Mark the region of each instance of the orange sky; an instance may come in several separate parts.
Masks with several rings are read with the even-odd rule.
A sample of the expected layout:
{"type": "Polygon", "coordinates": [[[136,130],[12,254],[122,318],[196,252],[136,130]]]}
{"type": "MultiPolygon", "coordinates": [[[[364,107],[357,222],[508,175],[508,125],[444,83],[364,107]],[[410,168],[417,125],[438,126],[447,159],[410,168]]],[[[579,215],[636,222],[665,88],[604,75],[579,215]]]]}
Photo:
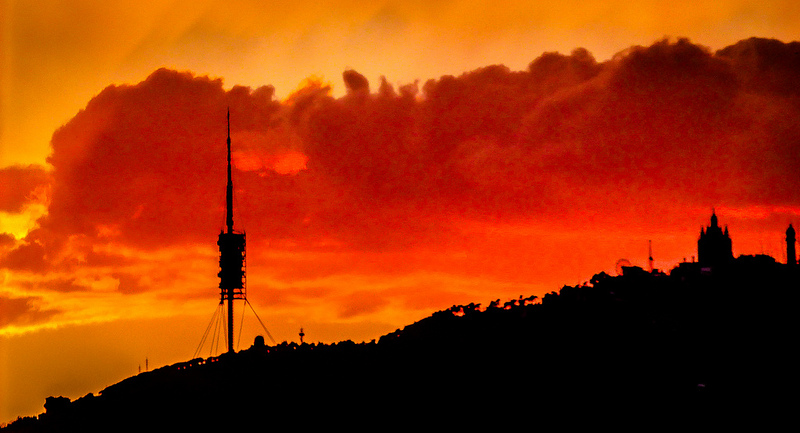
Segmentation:
{"type": "MultiPolygon", "coordinates": [[[[295,340],[302,325],[308,341],[368,340],[455,304],[538,295],[587,280],[598,271],[612,272],[620,257],[645,267],[648,240],[652,240],[657,267],[667,269],[696,253],[696,236],[713,208],[732,233],[735,254],[767,253],[784,262],[783,231],[800,216],[799,46],[800,6],[792,1],[603,2],[593,6],[581,1],[533,2],[273,2],[209,1],[182,3],[43,1],[36,8],[14,1],[2,2],[0,88],[0,422],[40,412],[47,395],[83,396],[135,373],[147,356],[152,368],[191,358],[217,303],[216,235],[224,223],[225,109],[231,109],[237,227],[248,231],[248,296],[277,341],[295,340]]],[[[258,331],[258,322],[245,316],[244,348],[258,331]]]]}

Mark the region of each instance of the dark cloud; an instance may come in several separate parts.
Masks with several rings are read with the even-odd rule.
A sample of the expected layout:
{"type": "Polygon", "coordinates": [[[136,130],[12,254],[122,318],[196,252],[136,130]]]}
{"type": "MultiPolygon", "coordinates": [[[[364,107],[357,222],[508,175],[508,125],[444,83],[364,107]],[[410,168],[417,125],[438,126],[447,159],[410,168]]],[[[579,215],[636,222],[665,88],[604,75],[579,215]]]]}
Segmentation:
{"type": "Polygon", "coordinates": [[[21,211],[26,203],[30,202],[36,199],[35,194],[37,190],[47,186],[49,183],[49,175],[44,167],[36,165],[30,165],[28,166],[13,166],[0,169],[0,211],[12,213],[17,213],[21,211]]]}
{"type": "Polygon", "coordinates": [[[21,282],[19,283],[21,287],[28,289],[45,290],[64,293],[89,291],[90,288],[79,282],[78,279],[74,278],[52,277],[54,278],[45,278],[41,280],[36,280],[21,282]]]}
{"type": "Polygon", "coordinates": [[[578,48],[568,56],[555,52],[546,52],[529,64],[529,70],[532,80],[536,83],[535,87],[545,96],[569,86],[580,84],[596,76],[602,69],[602,65],[597,64],[596,60],[586,49],[578,48]]]}
{"type": "Polygon", "coordinates": [[[369,84],[367,79],[361,74],[353,70],[346,70],[343,74],[343,80],[345,84],[348,93],[356,93],[360,92],[369,93],[369,84]]]}
{"type": "Polygon", "coordinates": [[[528,120],[526,142],[531,147],[548,143],[541,162],[548,171],[568,175],[577,182],[590,185],[609,194],[646,194],[658,198],[665,204],[700,204],[727,203],[739,205],[768,204],[797,205],[800,200],[795,181],[788,173],[797,168],[797,144],[800,140],[797,129],[777,120],[774,109],[788,119],[798,114],[798,109],[785,102],[788,95],[776,95],[770,98],[754,98],[735,64],[685,40],[674,42],[662,41],[651,46],[633,48],[604,66],[604,71],[586,88],[541,104],[528,120]]]}
{"type": "Polygon", "coordinates": [[[360,291],[349,295],[344,299],[340,300],[340,304],[338,314],[339,318],[351,318],[376,312],[384,308],[389,302],[384,295],[375,291],[360,291]]]}
{"type": "Polygon", "coordinates": [[[794,96],[800,96],[800,88],[797,84],[800,80],[800,42],[784,43],[775,39],[751,38],[717,51],[716,56],[729,61],[737,71],[737,77],[749,91],[765,92],[775,94],[779,97],[794,96]]]}
{"type": "Polygon", "coordinates": [[[111,86],[90,101],[86,108],[55,133],[52,140],[53,152],[48,161],[53,165],[53,197],[47,218],[42,221],[42,231],[62,235],[81,235],[93,238],[109,233],[125,243],[146,248],[154,248],[198,239],[216,231],[221,221],[220,205],[224,205],[226,109],[231,106],[233,130],[249,132],[237,145],[250,148],[260,145],[268,152],[280,150],[280,139],[258,141],[274,124],[279,105],[272,101],[272,88],[250,89],[235,87],[227,92],[223,90],[221,81],[162,69],[155,72],[145,81],[134,86],[111,86]]]}
{"type": "MultiPolygon", "coordinates": [[[[623,220],[674,219],[688,206],[800,205],[800,132],[797,97],[797,43],[751,39],[714,53],[687,40],[660,41],[650,46],[631,48],[600,64],[583,48],[569,54],[545,53],[520,72],[498,65],[394,89],[384,77],[374,94],[366,77],[350,69],[342,75],[349,94],[334,99],[327,85],[312,82],[281,102],[275,100],[272,87],[223,89],[221,80],[161,69],[139,84],[107,87],[53,136],[50,213],[22,246],[2,259],[2,266],[42,271],[46,254],[51,258],[69,236],[84,239],[86,245],[110,241],[146,250],[191,243],[207,244],[224,224],[225,112],[230,107],[236,184],[236,224],[248,231],[250,242],[282,242],[306,249],[399,249],[459,242],[452,219],[488,221],[530,220],[564,225],[576,214],[623,220]]],[[[122,278],[119,290],[140,291],[142,282],[122,278]]],[[[107,263],[114,258],[87,251],[87,260],[107,263]]],[[[21,198],[15,198],[2,206],[18,209],[21,198]]]]}
{"type": "Polygon", "coordinates": [[[9,247],[14,245],[16,241],[16,239],[13,235],[6,233],[0,233],[0,250],[2,250],[2,248],[9,247]]]}
{"type": "Polygon", "coordinates": [[[48,269],[49,265],[46,259],[46,254],[45,247],[37,242],[29,242],[21,245],[12,250],[2,257],[0,257],[0,267],[14,270],[18,270],[37,273],[45,273],[48,269]]]}
{"type": "Polygon", "coordinates": [[[137,276],[121,273],[116,273],[111,275],[118,280],[117,290],[125,294],[129,294],[138,293],[146,290],[147,289],[140,284],[140,278],[137,276]]]}
{"type": "Polygon", "coordinates": [[[56,314],[61,312],[54,309],[41,309],[37,304],[40,298],[32,297],[11,297],[0,295],[0,329],[9,325],[30,325],[44,322],[56,314]]]}
{"type": "Polygon", "coordinates": [[[366,103],[344,99],[330,103],[313,118],[307,146],[309,164],[361,194],[362,200],[389,204],[398,199],[428,212],[498,218],[546,218],[566,212],[612,208],[644,216],[654,204],[667,211],[689,205],[710,206],[716,203],[797,205],[797,186],[790,174],[797,166],[797,134],[792,123],[778,120],[794,118],[798,111],[782,95],[754,100],[746,82],[739,78],[740,71],[732,62],[686,40],[664,41],[645,47],[635,47],[600,65],[584,49],[567,56],[548,52],[532,62],[528,71],[516,72],[497,64],[455,77],[449,76],[426,82],[422,99],[405,105],[385,91],[366,103]]]}

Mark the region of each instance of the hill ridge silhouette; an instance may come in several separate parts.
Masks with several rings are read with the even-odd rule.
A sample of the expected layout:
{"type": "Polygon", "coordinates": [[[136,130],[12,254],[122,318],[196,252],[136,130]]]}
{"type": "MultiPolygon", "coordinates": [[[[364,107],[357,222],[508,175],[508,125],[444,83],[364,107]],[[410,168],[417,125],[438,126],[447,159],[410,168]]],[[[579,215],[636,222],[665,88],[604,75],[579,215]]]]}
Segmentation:
{"type": "Polygon", "coordinates": [[[370,342],[356,343],[349,340],[331,344],[283,343],[267,347],[259,337],[249,349],[204,359],[198,358],[133,376],[74,401],[61,397],[47,397],[43,415],[21,418],[5,427],[3,431],[128,431],[177,429],[206,431],[265,424],[276,418],[298,420],[304,426],[325,426],[353,422],[382,426],[434,418],[443,422],[498,416],[508,422],[522,421],[512,416],[536,415],[537,420],[564,423],[603,419],[617,421],[643,420],[650,427],[692,419],[713,427],[732,415],[769,413],[764,422],[792,412],[784,394],[797,388],[796,359],[792,349],[799,328],[795,310],[800,282],[797,268],[779,264],[765,256],[743,256],[710,274],[683,263],[667,275],[629,266],[620,277],[597,273],[588,284],[562,287],[559,293],[481,304],[455,305],[370,342]]]}

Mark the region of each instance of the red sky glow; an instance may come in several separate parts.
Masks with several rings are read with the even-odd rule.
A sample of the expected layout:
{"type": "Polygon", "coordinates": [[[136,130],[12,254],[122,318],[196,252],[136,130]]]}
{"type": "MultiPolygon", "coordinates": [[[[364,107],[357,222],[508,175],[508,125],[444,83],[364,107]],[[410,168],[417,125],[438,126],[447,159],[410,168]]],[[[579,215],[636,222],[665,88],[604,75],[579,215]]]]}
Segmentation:
{"type": "MultiPolygon", "coordinates": [[[[34,10],[19,2],[3,1],[1,10],[0,135],[0,423],[41,412],[45,396],[60,395],[78,398],[136,373],[147,357],[150,368],[190,359],[218,302],[216,236],[225,224],[226,112],[230,108],[236,228],[247,231],[248,297],[276,340],[296,341],[301,326],[307,342],[368,341],[453,305],[543,294],[587,281],[597,272],[613,273],[618,258],[646,267],[648,241],[652,241],[656,267],[666,270],[695,255],[700,226],[708,224],[712,208],[730,231],[735,255],[765,253],[785,262],[784,232],[789,223],[800,224],[800,5],[786,1],[604,2],[602,6],[573,1],[491,4],[466,0],[447,2],[373,2],[369,7],[341,0],[312,5],[300,2],[199,1],[186,8],[181,2],[135,3],[48,0],[34,10]]],[[[248,347],[261,326],[246,312],[241,348],[248,347]]]]}

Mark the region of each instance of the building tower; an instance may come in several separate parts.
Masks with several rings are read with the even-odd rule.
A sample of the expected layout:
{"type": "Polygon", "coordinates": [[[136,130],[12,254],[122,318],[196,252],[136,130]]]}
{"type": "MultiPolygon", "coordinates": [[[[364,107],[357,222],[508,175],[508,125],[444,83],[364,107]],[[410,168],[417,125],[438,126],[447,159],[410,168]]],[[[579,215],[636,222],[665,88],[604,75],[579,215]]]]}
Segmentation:
{"type": "Polygon", "coordinates": [[[702,228],[698,242],[698,261],[702,267],[716,267],[728,263],[733,260],[732,243],[727,226],[723,229],[719,227],[717,215],[712,210],[711,223],[706,229],[702,228]]]}
{"type": "Polygon", "coordinates": [[[796,239],[796,233],[791,223],[786,231],[787,255],[787,263],[789,266],[793,266],[797,265],[797,260],[795,247],[796,239]]]}
{"type": "Polygon", "coordinates": [[[228,352],[233,352],[233,301],[239,299],[246,299],[245,247],[246,241],[244,232],[235,232],[233,228],[233,193],[231,159],[230,118],[230,113],[228,109],[227,118],[227,179],[226,202],[226,229],[221,231],[217,243],[219,247],[220,255],[219,263],[220,269],[218,275],[220,279],[220,306],[227,301],[227,334],[228,352]]]}

